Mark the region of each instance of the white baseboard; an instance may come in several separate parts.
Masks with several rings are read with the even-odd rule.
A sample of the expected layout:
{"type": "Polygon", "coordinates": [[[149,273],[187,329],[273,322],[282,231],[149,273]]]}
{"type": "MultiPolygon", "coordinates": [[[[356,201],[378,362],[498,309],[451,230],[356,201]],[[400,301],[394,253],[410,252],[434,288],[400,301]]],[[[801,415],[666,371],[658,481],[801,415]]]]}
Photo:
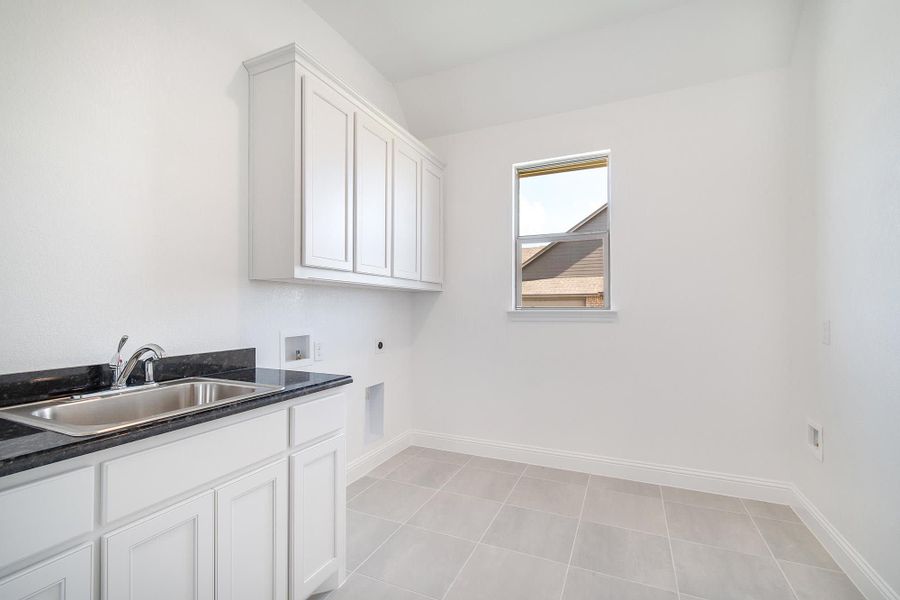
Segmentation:
{"type": "MultiPolygon", "coordinates": [[[[836,528],[824,516],[793,483],[660,464],[614,458],[426,431],[412,430],[401,441],[392,441],[391,445],[398,453],[410,445],[415,445],[549,467],[572,470],[657,484],[791,505],[836,561],[868,600],[900,600],[900,597],[836,528]]],[[[391,456],[390,452],[382,451],[377,460],[373,459],[370,469],[391,456]]]]}
{"type": "Polygon", "coordinates": [[[793,489],[791,483],[729,474],[573,452],[416,430],[412,434],[411,444],[556,468],[572,470],[657,484],[773,502],[790,504],[793,498],[793,489]]]}
{"type": "Polygon", "coordinates": [[[411,445],[410,439],[413,431],[408,430],[375,448],[347,464],[347,484],[352,483],[388,459],[402,451],[411,445]]]}
{"type": "Polygon", "coordinates": [[[868,600],[900,600],[900,596],[877,572],[824,515],[796,486],[792,486],[795,499],[793,506],[798,514],[807,526],[825,547],[835,560],[868,600]]]}

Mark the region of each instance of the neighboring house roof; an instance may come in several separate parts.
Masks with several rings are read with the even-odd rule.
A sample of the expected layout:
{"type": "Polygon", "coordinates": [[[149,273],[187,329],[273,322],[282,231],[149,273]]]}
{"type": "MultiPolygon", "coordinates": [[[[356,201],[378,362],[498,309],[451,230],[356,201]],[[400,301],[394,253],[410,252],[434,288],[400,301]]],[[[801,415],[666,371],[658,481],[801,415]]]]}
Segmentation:
{"type": "Polygon", "coordinates": [[[542,296],[557,295],[574,296],[597,295],[603,293],[604,283],[604,277],[564,277],[562,278],[542,279],[526,281],[522,281],[522,294],[528,296],[542,296]]]}
{"type": "MultiPolygon", "coordinates": [[[[522,248],[522,265],[523,269],[530,263],[534,261],[537,257],[548,251],[560,242],[552,242],[542,247],[534,248],[522,248]]],[[[587,216],[567,231],[566,233],[575,233],[607,210],[609,204],[607,203],[587,216]]]]}
{"type": "Polygon", "coordinates": [[[522,247],[522,254],[523,266],[528,263],[532,256],[543,249],[545,247],[522,247]]]}

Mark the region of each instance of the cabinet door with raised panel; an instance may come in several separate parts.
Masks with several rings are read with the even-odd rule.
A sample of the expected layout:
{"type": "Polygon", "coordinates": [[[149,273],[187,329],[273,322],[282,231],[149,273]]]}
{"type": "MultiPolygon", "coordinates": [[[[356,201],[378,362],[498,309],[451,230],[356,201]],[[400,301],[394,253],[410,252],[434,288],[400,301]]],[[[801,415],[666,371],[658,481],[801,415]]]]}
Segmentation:
{"type": "Polygon", "coordinates": [[[291,456],[291,549],[292,557],[291,574],[292,598],[306,598],[328,581],[333,582],[333,588],[343,579],[345,556],[345,440],[343,434],[321,442],[291,456]]]}
{"type": "Polygon", "coordinates": [[[443,171],[427,159],[422,162],[422,203],[421,280],[434,283],[442,283],[443,275],[443,258],[442,254],[443,238],[443,171]]]}
{"type": "Polygon", "coordinates": [[[0,581],[0,597],[4,600],[92,600],[92,593],[94,577],[93,570],[93,548],[89,544],[57,556],[0,581]]]}
{"type": "Polygon", "coordinates": [[[103,548],[102,570],[103,576],[103,598],[121,600],[212,600],[214,596],[214,493],[210,491],[107,534],[102,538],[103,548]]]}
{"type": "Polygon", "coordinates": [[[356,213],[355,232],[355,271],[361,273],[391,276],[392,166],[392,135],[390,131],[364,114],[357,112],[355,118],[355,209],[356,213]]]}
{"type": "Polygon", "coordinates": [[[353,167],[353,125],[354,105],[335,90],[312,75],[303,78],[303,107],[302,116],[303,150],[302,255],[303,265],[311,267],[320,267],[342,270],[353,270],[353,198],[352,189],[353,167]]]}
{"type": "Polygon", "coordinates": [[[393,276],[399,278],[419,280],[421,271],[420,266],[421,195],[420,177],[421,155],[406,143],[395,139],[394,143],[393,220],[393,276]]]}
{"type": "Polygon", "coordinates": [[[287,599],[288,467],[285,459],[244,476],[216,490],[216,600],[283,600],[287,599]]]}

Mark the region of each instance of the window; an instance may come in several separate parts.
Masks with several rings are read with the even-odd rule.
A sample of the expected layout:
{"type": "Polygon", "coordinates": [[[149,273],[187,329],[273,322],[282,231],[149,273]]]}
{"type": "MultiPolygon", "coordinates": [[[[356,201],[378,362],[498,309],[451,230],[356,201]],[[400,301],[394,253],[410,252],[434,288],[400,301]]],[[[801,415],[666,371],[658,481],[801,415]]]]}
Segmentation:
{"type": "Polygon", "coordinates": [[[581,313],[606,311],[610,308],[609,283],[609,243],[608,152],[603,152],[515,165],[515,269],[514,312],[519,314],[545,311],[581,313]]]}

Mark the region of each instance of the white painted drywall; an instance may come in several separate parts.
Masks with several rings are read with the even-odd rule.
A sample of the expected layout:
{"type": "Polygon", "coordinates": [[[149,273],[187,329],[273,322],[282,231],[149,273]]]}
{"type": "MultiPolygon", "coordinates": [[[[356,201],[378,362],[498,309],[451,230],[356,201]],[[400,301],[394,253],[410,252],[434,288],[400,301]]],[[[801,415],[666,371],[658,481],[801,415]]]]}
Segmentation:
{"type": "Polygon", "coordinates": [[[560,6],[549,6],[545,0],[493,0],[478,2],[424,2],[420,0],[307,0],[307,4],[347,39],[387,77],[394,82],[464,64],[475,62],[485,57],[529,46],[535,43],[623,21],[676,6],[690,0],[568,0],[560,6]]]}
{"type": "Polygon", "coordinates": [[[412,132],[426,138],[578,109],[780,67],[788,65],[801,0],[694,0],[676,4],[668,9],[502,53],[440,71],[399,81],[397,87],[412,132]]]}
{"type": "Polygon", "coordinates": [[[247,278],[247,146],[248,78],[241,61],[295,40],[397,120],[403,117],[392,86],[307,6],[298,0],[227,1],[56,1],[0,3],[0,281],[0,373],[106,361],[122,332],[133,336],[127,351],[146,341],[158,342],[173,354],[248,346],[257,346],[260,365],[276,367],[279,330],[309,331],[322,343],[325,360],[313,364],[313,370],[352,374],[356,380],[350,391],[349,458],[362,453],[364,386],[385,381],[387,439],[410,428],[409,360],[412,337],[409,293],[252,282],[247,278]],[[385,336],[385,354],[374,355],[376,336],[385,336]]]}
{"type": "Polygon", "coordinates": [[[790,441],[793,481],[893,588],[900,594],[900,352],[900,64],[900,4],[894,0],[841,1],[825,0],[807,3],[794,53],[792,102],[794,190],[791,212],[792,346],[792,389],[790,441]],[[819,463],[805,445],[806,418],[822,423],[824,430],[824,461],[819,463]],[[822,344],[822,321],[831,320],[831,344],[822,344]]]}
{"type": "Polygon", "coordinates": [[[778,70],[553,116],[427,140],[446,160],[446,289],[441,295],[417,298],[414,421],[420,429],[493,440],[783,480],[787,477],[785,405],[786,397],[786,167],[785,162],[786,72],[778,70]],[[611,148],[611,302],[620,314],[616,323],[528,323],[508,321],[511,300],[511,167],[513,163],[611,148]]]}

